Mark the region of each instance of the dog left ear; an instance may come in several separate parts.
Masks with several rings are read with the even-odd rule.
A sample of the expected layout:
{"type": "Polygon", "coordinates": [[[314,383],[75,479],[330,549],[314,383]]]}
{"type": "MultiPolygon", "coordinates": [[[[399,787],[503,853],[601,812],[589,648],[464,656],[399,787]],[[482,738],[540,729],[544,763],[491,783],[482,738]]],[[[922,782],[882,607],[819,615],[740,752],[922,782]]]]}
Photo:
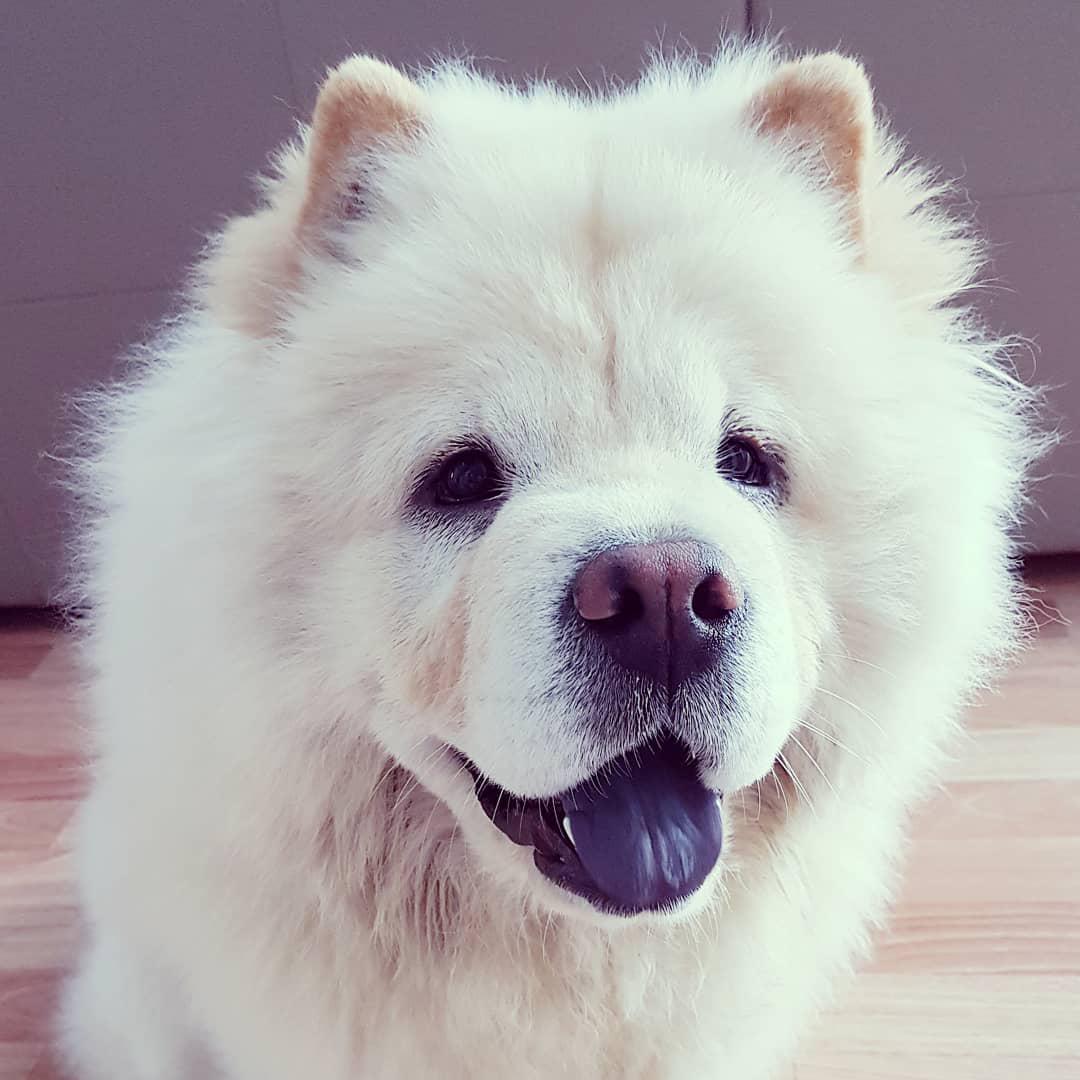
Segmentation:
{"type": "Polygon", "coordinates": [[[748,119],[754,130],[768,137],[785,141],[806,152],[822,166],[828,182],[844,202],[853,240],[863,240],[865,177],[874,136],[873,99],[869,80],[860,64],[835,52],[802,58],[782,64],[750,102],[748,119]]]}

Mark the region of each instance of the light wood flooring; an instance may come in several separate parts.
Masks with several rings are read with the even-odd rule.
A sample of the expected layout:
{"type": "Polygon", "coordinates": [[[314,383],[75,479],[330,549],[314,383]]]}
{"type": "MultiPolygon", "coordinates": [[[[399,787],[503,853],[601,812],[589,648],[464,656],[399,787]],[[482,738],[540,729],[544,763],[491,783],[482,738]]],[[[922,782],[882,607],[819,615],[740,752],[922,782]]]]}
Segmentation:
{"type": "MultiPolygon", "coordinates": [[[[970,713],[971,741],[951,769],[947,788],[921,812],[905,890],[889,929],[880,935],[876,957],[802,1051],[791,1080],[1080,1080],[1080,628],[1080,559],[1035,563],[1029,575],[1047,608],[1036,644],[999,691],[970,713]]],[[[58,979],[72,960],[78,936],[68,845],[73,811],[83,787],[80,722],[75,705],[75,670],[68,641],[41,616],[0,617],[0,1079],[5,1080],[58,1080],[47,1041],[58,979]]]]}

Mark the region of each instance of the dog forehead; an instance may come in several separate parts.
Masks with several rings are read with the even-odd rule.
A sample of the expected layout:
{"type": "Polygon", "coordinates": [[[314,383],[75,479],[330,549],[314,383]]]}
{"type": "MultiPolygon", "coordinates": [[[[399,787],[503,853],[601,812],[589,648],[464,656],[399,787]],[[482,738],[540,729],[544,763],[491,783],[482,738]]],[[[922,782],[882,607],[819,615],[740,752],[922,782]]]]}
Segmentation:
{"type": "Polygon", "coordinates": [[[451,347],[439,358],[425,357],[409,370],[394,373],[392,394],[384,398],[378,411],[394,423],[404,414],[412,418],[411,428],[424,439],[427,454],[448,442],[484,438],[525,465],[530,459],[539,466],[636,446],[675,451],[707,447],[719,430],[728,395],[722,367],[701,349],[692,347],[676,325],[621,337],[619,320],[612,318],[596,332],[563,338],[549,327],[543,338],[510,331],[451,347]]]}
{"type": "Polygon", "coordinates": [[[748,182],[714,164],[658,146],[638,146],[569,130],[561,146],[547,133],[534,147],[519,135],[491,140],[484,154],[470,144],[438,146],[394,162],[383,182],[396,200],[376,255],[358,251],[359,270],[337,311],[348,313],[339,353],[358,361],[365,389],[377,386],[407,395],[404,415],[415,416],[432,443],[477,433],[530,444],[576,448],[631,442],[685,447],[715,437],[729,404],[759,415],[763,372],[776,399],[785,380],[807,378],[813,366],[804,342],[831,340],[842,324],[823,315],[835,303],[823,279],[836,277],[831,259],[817,258],[825,233],[807,226],[802,203],[766,203],[748,182]],[[803,332],[821,321],[822,333],[803,332]]]}
{"type": "Polygon", "coordinates": [[[723,406],[726,385],[738,353],[720,309],[704,315],[686,291],[680,292],[662,255],[644,243],[618,256],[598,258],[589,235],[572,245],[560,237],[535,236],[485,245],[474,235],[468,253],[448,239],[442,259],[411,260],[404,249],[394,252],[388,274],[383,266],[368,264],[340,304],[329,305],[341,314],[334,341],[317,351],[337,369],[331,376],[339,383],[349,382],[371,398],[400,397],[404,415],[414,415],[423,400],[425,411],[488,430],[512,427],[524,415],[565,435],[574,429],[580,438],[679,422],[690,413],[699,418],[723,406]]]}

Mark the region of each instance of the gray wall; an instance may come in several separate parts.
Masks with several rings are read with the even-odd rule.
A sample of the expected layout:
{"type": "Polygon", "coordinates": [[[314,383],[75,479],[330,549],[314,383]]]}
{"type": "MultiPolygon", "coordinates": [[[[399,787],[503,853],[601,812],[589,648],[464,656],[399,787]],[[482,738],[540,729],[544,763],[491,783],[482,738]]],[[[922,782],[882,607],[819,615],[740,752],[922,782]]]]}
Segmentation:
{"type": "MultiPolygon", "coordinates": [[[[747,7],[742,0],[672,0],[666,3],[552,0],[544,4],[415,0],[379,5],[330,0],[115,0],[104,6],[66,0],[11,0],[0,40],[0,136],[5,147],[3,237],[0,274],[0,604],[46,603],[58,582],[62,501],[46,451],[64,443],[63,398],[115,371],[116,354],[169,310],[173,292],[209,230],[250,203],[249,177],[308,110],[325,67],[358,48],[410,64],[437,52],[471,52],[507,76],[542,71],[564,79],[635,73],[644,46],[661,40],[710,47],[721,27],[743,32],[747,7]]],[[[1075,370],[1071,343],[1080,339],[1080,315],[1070,296],[1080,249],[1080,132],[1070,103],[1080,82],[1072,56],[1080,42],[1080,5],[1063,0],[1028,6],[978,0],[910,0],[905,5],[831,0],[757,0],[754,22],[792,28],[788,39],[799,45],[846,46],[865,56],[884,101],[917,149],[964,177],[998,246],[995,272],[1016,290],[988,296],[991,319],[1037,338],[1042,348],[1038,378],[1068,385],[1075,370]]],[[[1030,536],[1045,551],[1080,547],[1080,507],[1074,493],[1080,458],[1074,443],[1056,456],[1030,536]]],[[[1057,410],[1080,420],[1080,399],[1067,387],[1054,395],[1057,410]]]]}

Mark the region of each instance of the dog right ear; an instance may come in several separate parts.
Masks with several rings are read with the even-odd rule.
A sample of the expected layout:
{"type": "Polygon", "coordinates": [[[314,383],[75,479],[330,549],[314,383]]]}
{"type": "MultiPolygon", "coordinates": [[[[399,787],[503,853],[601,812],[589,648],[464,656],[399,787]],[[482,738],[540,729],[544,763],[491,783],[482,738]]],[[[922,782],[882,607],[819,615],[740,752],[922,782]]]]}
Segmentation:
{"type": "Polygon", "coordinates": [[[309,250],[324,251],[332,244],[333,228],[344,218],[359,216],[364,210],[363,177],[367,160],[380,144],[404,143],[418,134],[422,125],[423,99],[421,90],[397,69],[368,56],[354,56],[333,70],[322,85],[315,108],[308,148],[308,167],[305,197],[297,224],[299,242],[309,250]]]}
{"type": "Polygon", "coordinates": [[[364,214],[364,175],[380,147],[402,145],[419,134],[423,125],[424,103],[422,90],[397,69],[369,56],[353,56],[331,71],[322,85],[303,147],[287,151],[279,163],[279,177],[270,184],[268,205],[251,216],[236,219],[228,225],[204,268],[204,287],[207,304],[226,325],[257,338],[271,336],[277,323],[283,300],[302,286],[304,258],[336,256],[336,234],[343,222],[364,214]]]}

